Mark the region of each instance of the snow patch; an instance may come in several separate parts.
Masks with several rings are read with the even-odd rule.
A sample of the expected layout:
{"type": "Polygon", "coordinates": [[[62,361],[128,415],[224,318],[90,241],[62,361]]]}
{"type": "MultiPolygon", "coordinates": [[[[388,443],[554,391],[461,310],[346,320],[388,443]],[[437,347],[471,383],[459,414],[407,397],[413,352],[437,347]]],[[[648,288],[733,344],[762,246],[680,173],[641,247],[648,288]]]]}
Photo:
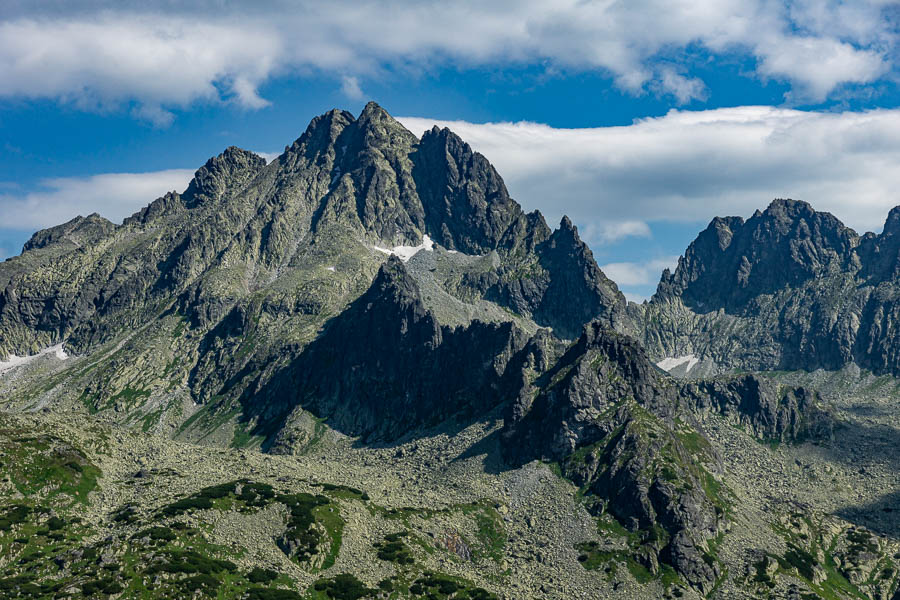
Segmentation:
{"type": "Polygon", "coordinates": [[[681,356],[682,357],[668,357],[657,363],[657,366],[668,372],[684,364],[688,364],[684,373],[688,373],[700,360],[692,354],[681,356]]]}
{"type": "Polygon", "coordinates": [[[398,256],[403,262],[406,262],[421,250],[433,251],[434,247],[434,243],[428,235],[424,235],[422,243],[417,246],[396,246],[391,249],[382,248],[377,246],[373,246],[373,249],[386,254],[398,256]]]}
{"type": "Polygon", "coordinates": [[[46,348],[34,355],[21,357],[14,355],[10,355],[6,361],[0,360],[0,374],[15,368],[29,363],[41,356],[51,354],[56,358],[60,360],[65,360],[70,357],[63,348],[63,344],[62,343],[46,348]]]}
{"type": "Polygon", "coordinates": [[[333,266],[329,266],[325,268],[329,271],[334,272],[336,271],[336,268],[333,266]]]}

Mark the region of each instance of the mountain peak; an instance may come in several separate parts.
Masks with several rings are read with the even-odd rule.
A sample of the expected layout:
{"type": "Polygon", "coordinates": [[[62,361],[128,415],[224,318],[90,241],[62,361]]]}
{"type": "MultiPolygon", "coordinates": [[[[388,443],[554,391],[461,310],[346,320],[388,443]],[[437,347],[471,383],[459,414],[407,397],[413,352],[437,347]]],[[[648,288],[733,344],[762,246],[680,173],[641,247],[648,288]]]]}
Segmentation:
{"type": "Polygon", "coordinates": [[[379,125],[383,127],[400,128],[407,132],[407,130],[383,108],[374,101],[370,101],[366,105],[356,120],[358,124],[361,128],[375,124],[379,125]]]}
{"type": "Polygon", "coordinates": [[[897,206],[891,209],[886,220],[883,228],[882,235],[895,235],[900,233],[900,206],[897,206]]]}
{"type": "Polygon", "coordinates": [[[230,190],[234,191],[243,182],[248,181],[266,166],[266,160],[254,153],[234,146],[230,146],[220,154],[209,159],[204,166],[198,169],[183,196],[188,206],[196,205],[204,202],[217,200],[230,190]]]}
{"type": "Polygon", "coordinates": [[[312,119],[304,132],[294,143],[292,147],[295,151],[305,144],[309,149],[321,150],[333,144],[346,126],[355,121],[354,115],[345,110],[333,109],[312,119]]]}
{"type": "Polygon", "coordinates": [[[783,214],[796,214],[801,213],[810,214],[816,212],[809,203],[801,200],[797,200],[789,198],[777,198],[772,201],[763,213],[772,215],[783,214]]]}
{"type": "Polygon", "coordinates": [[[94,243],[115,229],[116,225],[95,212],[86,217],[78,216],[65,223],[35,232],[23,247],[23,252],[44,247],[58,242],[67,241],[80,245],[94,243]]]}
{"type": "Polygon", "coordinates": [[[738,217],[715,218],[688,248],[675,271],[661,281],[657,293],[660,300],[672,296],[681,296],[690,307],[705,311],[723,308],[727,311],[739,313],[747,308],[755,297],[788,287],[795,286],[852,260],[853,249],[857,242],[857,235],[829,213],[816,211],[806,202],[790,199],[774,199],[763,213],[758,211],[747,222],[738,217]]]}
{"type": "Polygon", "coordinates": [[[777,198],[772,201],[759,217],[773,219],[778,222],[788,225],[800,219],[813,219],[820,215],[828,215],[828,213],[822,213],[818,212],[808,203],[804,201],[789,199],[777,198]]]}

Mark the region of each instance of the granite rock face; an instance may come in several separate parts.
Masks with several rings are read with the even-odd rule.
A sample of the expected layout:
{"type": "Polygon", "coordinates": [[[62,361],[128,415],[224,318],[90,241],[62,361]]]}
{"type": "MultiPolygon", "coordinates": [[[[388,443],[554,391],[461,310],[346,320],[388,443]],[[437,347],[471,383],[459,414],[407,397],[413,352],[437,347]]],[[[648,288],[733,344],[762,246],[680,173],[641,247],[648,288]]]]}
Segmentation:
{"type": "MultiPolygon", "coordinates": [[[[426,234],[445,248],[471,254],[497,254],[494,277],[504,285],[466,286],[466,294],[483,294],[567,336],[592,317],[624,313],[624,300],[613,283],[601,275],[588,249],[568,229],[552,234],[539,213],[524,214],[490,163],[449,130],[432,129],[420,140],[373,102],[356,118],[344,111],[333,110],[313,120],[304,134],[271,163],[247,151],[231,147],[199,169],[184,193],[168,193],[117,226],[93,214],[38,233],[25,245],[23,255],[0,264],[0,356],[31,353],[61,341],[83,353],[128,329],[140,326],[174,302],[194,327],[210,329],[254,291],[274,287],[317,260],[327,260],[354,245],[418,245],[426,234]],[[540,282],[532,286],[509,274],[524,264],[534,265],[540,282]],[[560,304],[559,296],[570,290],[580,292],[583,302],[560,304]],[[571,263],[585,275],[567,273],[571,263]],[[329,258],[319,251],[331,245],[329,258]]],[[[353,286],[358,294],[373,275],[372,265],[363,268],[353,286]]]]}
{"type": "Polygon", "coordinates": [[[744,375],[732,378],[688,382],[680,387],[680,393],[695,414],[702,415],[713,413],[723,415],[736,425],[747,428],[756,438],[785,442],[809,439],[823,440],[832,438],[835,418],[824,408],[827,404],[818,392],[803,387],[791,388],[782,388],[769,379],[755,375],[744,375]]]}
{"type": "Polygon", "coordinates": [[[715,218],[688,248],[674,272],[664,272],[656,293],[648,304],[630,307],[635,333],[655,358],[695,355],[714,364],[720,373],[734,369],[765,370],[837,370],[851,363],[879,374],[900,374],[900,357],[897,353],[897,287],[896,283],[898,210],[891,211],[883,233],[860,236],[829,214],[815,211],[808,203],[790,200],[776,200],[763,212],[758,212],[746,221],[738,217],[715,218]]]}
{"type": "Polygon", "coordinates": [[[423,304],[419,288],[400,260],[392,256],[381,268],[370,288],[325,327],[325,331],[282,371],[260,390],[252,390],[247,397],[249,414],[257,407],[266,407],[258,422],[261,429],[278,429],[292,411],[305,409],[323,418],[337,430],[370,441],[393,441],[408,433],[455,418],[465,421],[487,412],[503,401],[507,394],[504,388],[506,368],[527,342],[529,337],[512,323],[486,323],[475,321],[465,328],[441,326],[423,304]]]}
{"type": "Polygon", "coordinates": [[[626,320],[626,302],[616,285],[603,274],[586,244],[581,240],[575,227],[568,218],[564,216],[558,229],[535,246],[533,253],[508,256],[494,270],[465,273],[459,286],[534,319],[536,323],[551,328],[557,336],[566,339],[577,339],[583,324],[595,318],[601,319],[607,326],[619,328],[626,320]]]}
{"type": "Polygon", "coordinates": [[[526,461],[536,458],[560,462],[563,473],[581,487],[597,515],[608,511],[621,523],[641,536],[641,551],[636,558],[654,572],[665,562],[694,585],[708,591],[720,573],[711,558],[708,542],[722,528],[730,500],[716,479],[722,474],[722,462],[703,433],[702,422],[709,414],[723,415],[746,427],[760,439],[797,440],[830,436],[833,421],[816,394],[800,388],[782,389],[753,374],[736,380],[678,383],[656,367],[636,340],[608,329],[601,321],[588,324],[580,338],[547,369],[528,378],[516,401],[509,406],[503,437],[506,456],[513,461],[526,461]]]}

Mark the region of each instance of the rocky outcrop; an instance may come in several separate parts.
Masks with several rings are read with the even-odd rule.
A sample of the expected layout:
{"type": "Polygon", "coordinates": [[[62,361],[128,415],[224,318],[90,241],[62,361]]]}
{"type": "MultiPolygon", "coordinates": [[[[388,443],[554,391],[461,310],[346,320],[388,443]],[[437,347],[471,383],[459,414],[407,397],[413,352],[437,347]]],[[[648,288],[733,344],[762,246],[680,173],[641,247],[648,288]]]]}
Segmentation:
{"type": "Polygon", "coordinates": [[[494,270],[466,272],[462,278],[461,287],[531,318],[540,325],[551,328],[556,335],[564,339],[576,339],[584,324],[593,319],[599,319],[609,327],[620,328],[625,321],[626,303],[616,284],[607,278],[598,267],[591,251],[578,235],[577,229],[567,217],[563,217],[559,228],[536,246],[532,254],[505,256],[494,270]]]}
{"type": "Polygon", "coordinates": [[[537,245],[548,238],[551,232],[538,212],[525,215],[517,203],[511,199],[502,179],[485,157],[472,150],[469,145],[448,129],[435,128],[425,132],[411,157],[414,166],[413,174],[423,207],[427,232],[439,243],[449,249],[472,254],[482,254],[499,249],[511,252],[519,248],[526,252],[532,252],[537,245]]]}
{"type": "MultiPolygon", "coordinates": [[[[791,441],[830,436],[832,421],[816,394],[800,388],[779,388],[764,378],[749,376],[727,381],[707,381],[678,384],[657,368],[637,341],[594,321],[585,328],[582,336],[548,368],[538,374],[532,369],[517,399],[509,406],[503,434],[503,448],[508,459],[518,463],[536,458],[559,462],[564,475],[574,481],[585,493],[589,508],[597,514],[608,512],[627,528],[639,534],[641,542],[634,558],[655,571],[663,561],[700,589],[709,589],[720,572],[708,542],[723,526],[730,499],[718,479],[722,471],[721,461],[699,425],[709,414],[718,414],[744,426],[761,439],[791,441]]],[[[547,352],[540,345],[530,348],[530,365],[540,365],[547,352]]]]}
{"type": "Polygon", "coordinates": [[[188,207],[210,202],[215,202],[222,199],[230,194],[234,194],[243,190],[266,165],[265,159],[251,152],[232,146],[221,154],[208,160],[206,164],[198,170],[183,195],[183,199],[188,207]]]}
{"type": "Polygon", "coordinates": [[[115,230],[115,225],[95,212],[86,217],[79,216],[63,224],[36,232],[24,245],[23,252],[40,249],[52,244],[68,244],[75,247],[98,242],[115,230]]]}
{"type": "Polygon", "coordinates": [[[726,379],[689,382],[680,387],[680,397],[686,400],[694,413],[702,416],[711,413],[722,415],[735,424],[747,428],[756,438],[786,442],[810,439],[825,440],[833,436],[834,419],[825,407],[826,403],[816,391],[804,388],[785,388],[766,378],[755,375],[745,375],[726,379]]]}
{"type": "Polygon", "coordinates": [[[248,413],[259,411],[258,427],[276,432],[288,413],[295,410],[309,410],[343,433],[360,436],[369,441],[390,441],[416,430],[440,424],[452,418],[470,418],[485,413],[501,402],[505,395],[501,390],[507,366],[526,344],[527,336],[512,323],[490,324],[476,321],[466,328],[442,327],[424,305],[417,285],[400,260],[392,256],[381,268],[370,289],[327,325],[325,331],[264,388],[247,395],[248,413]]]}
{"type": "Polygon", "coordinates": [[[540,264],[549,276],[547,287],[533,313],[537,321],[550,327],[562,337],[575,338],[580,334],[583,324],[597,318],[610,328],[618,328],[625,312],[625,300],[615,284],[599,268],[590,249],[579,237],[577,229],[567,217],[563,217],[559,227],[537,250],[540,264]]]}
{"type": "Polygon", "coordinates": [[[758,212],[746,221],[737,217],[717,218],[691,243],[674,272],[665,271],[651,303],[628,310],[637,326],[631,331],[643,341],[656,360],[692,354],[715,365],[719,373],[734,369],[761,370],[836,370],[853,363],[878,373],[900,374],[897,322],[897,288],[894,275],[897,268],[900,211],[891,211],[882,234],[859,236],[828,213],[817,212],[807,203],[790,200],[776,200],[763,212],[758,212]]]}
{"type": "Polygon", "coordinates": [[[561,462],[563,473],[589,494],[589,507],[598,514],[607,511],[627,528],[641,535],[641,552],[635,557],[656,572],[662,560],[703,590],[711,586],[718,574],[715,564],[704,559],[706,540],[716,535],[724,509],[723,499],[708,493],[709,468],[718,473],[718,459],[700,433],[694,432],[704,443],[697,456],[690,456],[676,429],[677,392],[651,362],[635,340],[615,333],[596,321],[587,326],[579,340],[512,405],[504,433],[504,450],[512,461],[539,458],[561,462]]]}

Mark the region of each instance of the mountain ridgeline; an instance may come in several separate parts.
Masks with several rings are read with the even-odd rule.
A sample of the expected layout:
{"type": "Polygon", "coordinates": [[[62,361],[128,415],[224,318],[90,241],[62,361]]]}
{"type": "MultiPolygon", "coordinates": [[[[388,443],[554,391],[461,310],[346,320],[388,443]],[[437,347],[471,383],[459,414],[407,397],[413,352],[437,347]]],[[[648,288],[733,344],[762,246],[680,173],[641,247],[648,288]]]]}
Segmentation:
{"type": "MultiPolygon", "coordinates": [[[[184,194],[169,193],[117,226],[94,214],[35,234],[25,246],[23,254],[3,265],[0,302],[0,355],[27,354],[64,340],[76,351],[85,351],[174,304],[196,326],[215,325],[236,302],[261,290],[267,304],[274,302],[265,290],[292,271],[361,251],[347,246],[418,244],[426,234],[447,250],[476,255],[497,253],[499,265],[489,273],[463,273],[458,288],[498,301],[572,338],[586,320],[598,316],[611,323],[624,312],[624,300],[614,284],[603,275],[568,219],[556,233],[550,231],[539,212],[527,214],[509,196],[502,180],[487,160],[446,129],[426,131],[420,140],[372,102],[356,120],[350,113],[334,110],[313,120],[304,134],[269,165],[255,154],[231,147],[199,169],[184,194]]],[[[371,281],[374,265],[355,264],[371,281]]]]}
{"type": "Polygon", "coordinates": [[[900,206],[891,211],[881,234],[858,235],[830,214],[815,211],[808,203],[790,200],[776,200],[764,211],[758,211],[746,221],[739,217],[715,218],[688,248],[674,272],[664,272],[654,297],[640,308],[632,306],[637,335],[655,357],[694,355],[716,373],[737,369],[762,370],[837,370],[851,364],[878,374],[900,375],[900,288],[897,284],[900,266],[900,206]]]}

